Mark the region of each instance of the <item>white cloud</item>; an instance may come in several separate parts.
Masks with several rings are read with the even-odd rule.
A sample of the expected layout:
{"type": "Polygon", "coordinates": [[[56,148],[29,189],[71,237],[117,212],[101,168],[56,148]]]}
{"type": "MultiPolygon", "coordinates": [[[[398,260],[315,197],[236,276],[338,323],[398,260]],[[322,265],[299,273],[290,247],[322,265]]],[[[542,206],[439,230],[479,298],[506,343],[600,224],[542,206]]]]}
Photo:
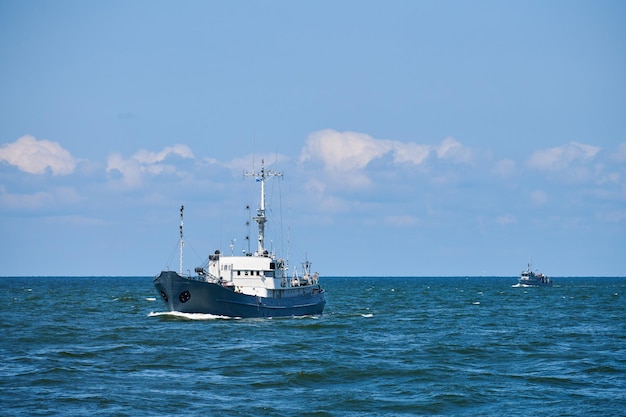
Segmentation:
{"type": "Polygon", "coordinates": [[[545,170],[562,170],[568,167],[575,162],[585,162],[593,159],[600,150],[599,147],[573,142],[562,146],[535,151],[530,157],[528,161],[528,165],[533,168],[545,170]]]}
{"type": "Polygon", "coordinates": [[[387,154],[393,152],[394,163],[412,163],[416,165],[422,164],[433,152],[440,159],[469,163],[472,159],[472,151],[464,146],[457,140],[451,137],[446,138],[438,145],[423,145],[412,142],[406,143],[394,140],[376,139],[366,134],[354,132],[340,132],[330,129],[315,132],[309,135],[301,155],[301,161],[318,159],[322,161],[326,169],[336,171],[347,171],[365,168],[370,162],[387,154]]]}
{"type": "Polygon", "coordinates": [[[183,158],[189,158],[193,159],[194,157],[193,153],[190,148],[186,145],[180,144],[176,144],[176,145],[164,148],[161,152],[151,152],[147,150],[141,150],[134,154],[132,158],[140,163],[145,165],[154,164],[162,161],[168,156],[172,154],[177,155],[183,158]]]}
{"type": "Polygon", "coordinates": [[[118,171],[122,174],[123,180],[127,185],[132,187],[140,185],[142,178],[142,166],[136,159],[124,159],[122,155],[118,154],[113,154],[108,157],[106,172],[118,171]]]}
{"type": "Polygon", "coordinates": [[[362,188],[373,183],[365,172],[365,168],[373,161],[391,153],[393,157],[393,164],[405,164],[422,165],[431,155],[436,158],[453,162],[471,163],[473,156],[471,150],[465,147],[456,139],[449,137],[445,139],[438,145],[427,145],[411,142],[407,143],[394,140],[376,139],[366,134],[354,132],[340,132],[330,129],[314,132],[308,137],[300,157],[300,161],[320,161],[323,165],[325,172],[330,175],[333,182],[346,188],[362,188]]]}
{"type": "Polygon", "coordinates": [[[404,163],[409,162],[418,165],[424,162],[429,155],[432,149],[431,145],[421,145],[414,143],[404,143],[398,142],[394,144],[394,162],[399,163],[404,163]]]}
{"type": "Polygon", "coordinates": [[[392,149],[390,141],[382,140],[377,140],[366,134],[351,132],[340,132],[330,129],[313,132],[307,140],[301,155],[301,161],[305,161],[309,159],[320,159],[324,164],[327,169],[335,171],[347,171],[363,168],[374,159],[382,156],[392,149]]]}
{"type": "Polygon", "coordinates": [[[170,155],[177,155],[186,158],[194,158],[193,152],[188,146],[178,144],[171,147],[167,147],[159,152],[152,152],[145,150],[141,150],[137,152],[130,158],[126,159],[121,155],[116,153],[109,156],[107,163],[106,171],[109,172],[117,171],[121,173],[123,182],[130,187],[136,187],[142,184],[144,173],[155,175],[165,173],[176,173],[176,169],[173,165],[162,164],[158,163],[163,161],[170,155]]]}
{"type": "Polygon", "coordinates": [[[455,162],[470,163],[472,159],[472,154],[471,150],[464,146],[458,141],[452,137],[448,137],[442,141],[442,142],[439,146],[433,147],[439,159],[447,159],[451,160],[455,162]]]}
{"type": "Polygon", "coordinates": [[[44,174],[49,168],[53,175],[67,175],[73,172],[76,166],[76,162],[69,152],[56,142],[45,140],[39,140],[29,135],[24,135],[14,142],[3,146],[0,150],[0,161],[5,161],[15,166],[22,171],[33,174],[44,174]]]}

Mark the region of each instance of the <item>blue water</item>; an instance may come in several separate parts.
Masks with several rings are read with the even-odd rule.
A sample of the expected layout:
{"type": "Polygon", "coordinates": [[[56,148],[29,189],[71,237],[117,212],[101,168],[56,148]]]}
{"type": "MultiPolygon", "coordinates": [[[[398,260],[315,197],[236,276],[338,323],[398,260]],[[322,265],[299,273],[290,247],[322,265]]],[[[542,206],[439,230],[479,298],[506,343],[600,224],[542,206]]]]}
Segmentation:
{"type": "Polygon", "coordinates": [[[495,415],[626,416],[626,278],[555,278],[554,288],[515,288],[516,278],[321,278],[329,301],[321,317],[243,320],[163,314],[163,306],[152,286],[152,278],[123,277],[43,278],[0,278],[0,409],[3,415],[20,416],[107,416],[332,416],[495,415]]]}

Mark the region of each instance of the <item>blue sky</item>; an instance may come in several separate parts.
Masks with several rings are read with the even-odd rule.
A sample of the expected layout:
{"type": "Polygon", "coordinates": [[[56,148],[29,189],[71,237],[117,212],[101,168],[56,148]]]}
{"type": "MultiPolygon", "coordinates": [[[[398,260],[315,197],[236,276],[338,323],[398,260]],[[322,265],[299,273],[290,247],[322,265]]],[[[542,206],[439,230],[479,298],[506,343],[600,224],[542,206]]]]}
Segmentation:
{"type": "Polygon", "coordinates": [[[365,275],[384,276],[517,275],[529,262],[551,276],[626,276],[626,4],[622,1],[99,1],[0,1],[0,7],[0,275],[154,275],[166,266],[177,269],[178,209],[185,204],[185,268],[192,269],[217,248],[227,252],[233,238],[238,252],[245,248],[247,204],[256,205],[255,183],[242,175],[265,159],[267,167],[283,171],[285,177],[267,184],[272,221],[268,224],[270,245],[297,265],[307,255],[322,276],[365,275]]]}

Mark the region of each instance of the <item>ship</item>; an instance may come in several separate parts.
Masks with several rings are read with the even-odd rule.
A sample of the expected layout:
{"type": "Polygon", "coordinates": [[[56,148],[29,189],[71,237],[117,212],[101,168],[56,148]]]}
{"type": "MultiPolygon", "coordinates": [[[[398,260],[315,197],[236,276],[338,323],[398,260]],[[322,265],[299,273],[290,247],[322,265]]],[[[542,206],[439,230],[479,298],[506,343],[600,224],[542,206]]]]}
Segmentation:
{"type": "Polygon", "coordinates": [[[542,286],[552,286],[553,284],[551,279],[542,273],[535,272],[531,270],[531,265],[529,261],[526,271],[522,271],[522,272],[518,281],[518,285],[527,287],[542,286]]]}
{"type": "Polygon", "coordinates": [[[200,313],[231,318],[261,318],[284,317],[317,316],[322,314],[325,306],[325,291],[319,282],[319,273],[311,271],[312,263],[306,258],[301,264],[301,269],[296,268],[290,273],[288,260],[277,256],[275,252],[265,247],[265,231],[268,220],[266,210],[265,193],[266,181],[276,177],[282,177],[283,173],[273,170],[266,170],[262,160],[260,171],[244,172],[244,177],[252,177],[260,186],[260,203],[253,218],[258,228],[256,252],[243,250],[241,255],[234,255],[232,240],[230,245],[231,255],[225,255],[218,249],[207,257],[207,261],[194,269],[194,273],[183,273],[183,219],[184,205],[180,209],[180,254],[179,271],[164,270],[154,277],[154,285],[169,312],[200,313]]]}

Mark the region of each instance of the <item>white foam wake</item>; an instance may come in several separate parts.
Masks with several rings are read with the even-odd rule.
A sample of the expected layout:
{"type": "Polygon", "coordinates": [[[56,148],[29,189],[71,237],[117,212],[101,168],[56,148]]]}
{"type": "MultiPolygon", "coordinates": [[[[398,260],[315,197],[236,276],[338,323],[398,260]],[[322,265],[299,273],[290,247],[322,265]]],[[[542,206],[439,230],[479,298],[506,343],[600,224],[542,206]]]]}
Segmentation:
{"type": "Polygon", "coordinates": [[[165,316],[169,316],[187,319],[190,320],[205,320],[228,319],[239,319],[235,318],[226,316],[216,315],[201,313],[186,313],[174,311],[168,311],[166,312],[151,312],[147,315],[150,317],[165,316]]]}

